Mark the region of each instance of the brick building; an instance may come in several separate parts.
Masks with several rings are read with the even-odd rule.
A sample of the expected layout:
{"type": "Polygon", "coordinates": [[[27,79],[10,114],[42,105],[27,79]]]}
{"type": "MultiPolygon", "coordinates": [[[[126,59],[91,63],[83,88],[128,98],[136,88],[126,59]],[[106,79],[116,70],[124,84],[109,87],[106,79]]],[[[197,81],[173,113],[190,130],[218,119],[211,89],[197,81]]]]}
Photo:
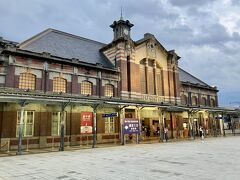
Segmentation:
{"type": "Polygon", "coordinates": [[[10,149],[23,148],[45,148],[61,143],[60,149],[63,150],[64,145],[75,145],[91,143],[116,143],[128,138],[127,134],[123,137],[122,128],[124,118],[138,119],[141,127],[149,131],[147,139],[144,131],[137,136],[138,140],[159,138],[164,127],[169,129],[168,133],[170,138],[182,138],[197,135],[200,124],[204,126],[208,135],[217,129],[222,132],[222,124],[216,117],[225,110],[218,107],[217,88],[210,86],[178,67],[179,57],[174,50],[168,51],[161,44],[152,34],[146,33],[143,38],[137,41],[132,40],[130,34],[133,24],[121,18],[110,26],[113,30],[113,42],[106,44],[52,29],[48,29],[21,43],[16,43],[0,38],[0,45],[0,139],[1,145],[10,142],[10,149]]]}

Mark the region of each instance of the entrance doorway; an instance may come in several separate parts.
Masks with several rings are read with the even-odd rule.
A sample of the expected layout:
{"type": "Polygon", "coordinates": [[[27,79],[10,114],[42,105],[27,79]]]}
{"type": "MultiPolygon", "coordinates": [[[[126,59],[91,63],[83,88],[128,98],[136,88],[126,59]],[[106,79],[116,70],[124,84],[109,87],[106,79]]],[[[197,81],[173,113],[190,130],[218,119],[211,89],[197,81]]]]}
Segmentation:
{"type": "Polygon", "coordinates": [[[143,118],[145,119],[141,119],[142,133],[142,140],[144,141],[157,139],[159,137],[160,129],[159,120],[148,118],[143,118]]]}

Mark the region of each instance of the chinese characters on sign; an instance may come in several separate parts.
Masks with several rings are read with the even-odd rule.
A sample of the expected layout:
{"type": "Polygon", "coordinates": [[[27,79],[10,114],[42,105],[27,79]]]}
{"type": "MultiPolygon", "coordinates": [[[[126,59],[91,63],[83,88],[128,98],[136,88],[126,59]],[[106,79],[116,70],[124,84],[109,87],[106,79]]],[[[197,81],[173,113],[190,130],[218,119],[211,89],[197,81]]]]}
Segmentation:
{"type": "Polygon", "coordinates": [[[139,128],[139,121],[140,120],[136,119],[125,118],[124,120],[123,129],[123,133],[126,134],[138,134],[140,133],[139,128]]]}
{"type": "Polygon", "coordinates": [[[81,134],[92,134],[93,124],[93,113],[91,112],[81,112],[81,134]]]}

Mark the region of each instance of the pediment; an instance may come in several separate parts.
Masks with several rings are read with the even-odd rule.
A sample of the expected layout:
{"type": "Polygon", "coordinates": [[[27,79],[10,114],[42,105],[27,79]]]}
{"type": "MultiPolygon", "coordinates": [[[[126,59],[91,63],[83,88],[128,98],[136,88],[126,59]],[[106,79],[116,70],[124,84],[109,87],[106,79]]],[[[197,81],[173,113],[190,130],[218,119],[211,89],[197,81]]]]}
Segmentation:
{"type": "Polygon", "coordinates": [[[147,33],[145,34],[143,39],[139,39],[141,40],[135,42],[137,48],[137,46],[144,46],[146,47],[146,51],[150,54],[148,55],[154,56],[154,53],[158,52],[156,51],[161,51],[161,53],[163,53],[166,57],[168,54],[168,52],[163,46],[155,37],[155,36],[149,33],[147,33]]]}
{"type": "Polygon", "coordinates": [[[168,51],[164,48],[160,42],[156,39],[154,35],[148,33],[146,34],[145,34],[143,39],[139,39],[141,40],[135,42],[136,46],[135,46],[138,51],[139,49],[139,52],[145,52],[146,53],[141,53],[142,55],[142,56],[137,58],[141,59],[145,59],[154,60],[156,63],[157,67],[163,67],[167,68],[168,65],[169,67],[169,63],[173,65],[177,65],[177,61],[180,57],[176,54],[174,50],[168,51]]]}

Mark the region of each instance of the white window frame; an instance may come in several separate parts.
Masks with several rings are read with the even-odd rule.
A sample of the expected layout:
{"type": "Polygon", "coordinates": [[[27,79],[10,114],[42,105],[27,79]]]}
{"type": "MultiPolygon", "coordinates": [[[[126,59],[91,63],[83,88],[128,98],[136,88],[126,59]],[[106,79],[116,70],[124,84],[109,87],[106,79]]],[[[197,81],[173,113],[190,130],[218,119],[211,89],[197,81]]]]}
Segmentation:
{"type": "Polygon", "coordinates": [[[104,117],[105,123],[105,134],[108,134],[115,133],[115,121],[114,117],[106,117],[105,119],[104,117]]]}
{"type": "MultiPolygon", "coordinates": [[[[63,112],[59,111],[57,112],[52,112],[51,127],[51,135],[54,136],[59,136],[61,131],[61,113],[63,112]],[[57,113],[57,133],[53,132],[53,117],[54,115],[52,114],[57,113]]],[[[64,124],[65,122],[64,127],[65,127],[64,130],[66,133],[66,112],[64,112],[64,124]]]]}
{"type": "MultiPolygon", "coordinates": [[[[23,115],[23,137],[33,137],[34,133],[34,123],[35,115],[35,111],[32,111],[24,110],[23,115]],[[32,123],[30,123],[27,122],[28,118],[28,112],[34,113],[33,114],[33,116],[32,123]],[[29,124],[30,124],[31,128],[32,135],[31,133],[31,135],[27,135],[27,128],[29,124]]],[[[17,111],[17,116],[16,131],[16,137],[20,136],[19,135],[19,131],[21,111],[17,111]]]]}

